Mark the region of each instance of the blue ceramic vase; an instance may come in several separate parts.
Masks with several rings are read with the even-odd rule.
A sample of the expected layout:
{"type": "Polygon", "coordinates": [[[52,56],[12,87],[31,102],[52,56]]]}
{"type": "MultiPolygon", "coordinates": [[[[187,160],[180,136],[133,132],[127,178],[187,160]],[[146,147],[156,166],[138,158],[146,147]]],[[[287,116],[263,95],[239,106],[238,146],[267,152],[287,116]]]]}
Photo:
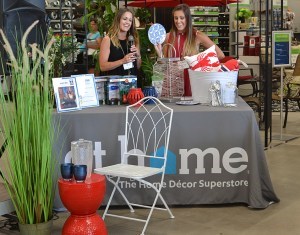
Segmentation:
{"type": "Polygon", "coordinates": [[[62,163],[61,166],[61,175],[64,180],[71,180],[73,177],[73,164],[71,163],[62,163]]]}
{"type": "Polygon", "coordinates": [[[85,181],[87,174],[87,165],[74,165],[74,177],[77,182],[81,182],[85,181]]]}
{"type": "MultiPolygon", "coordinates": [[[[147,97],[145,96],[150,96],[157,97],[158,95],[156,90],[154,86],[145,86],[143,90],[144,96],[147,97]]],[[[145,102],[147,104],[153,104],[154,102],[154,101],[150,99],[145,102]]]]}

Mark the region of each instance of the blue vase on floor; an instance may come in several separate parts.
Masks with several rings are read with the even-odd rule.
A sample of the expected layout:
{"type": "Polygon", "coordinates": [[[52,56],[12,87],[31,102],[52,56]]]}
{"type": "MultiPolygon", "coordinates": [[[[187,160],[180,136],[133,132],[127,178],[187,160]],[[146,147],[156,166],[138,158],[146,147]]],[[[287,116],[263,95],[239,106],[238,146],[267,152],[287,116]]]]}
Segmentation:
{"type": "MultiPolygon", "coordinates": [[[[145,98],[146,96],[150,96],[157,97],[158,95],[156,90],[154,86],[145,86],[143,90],[143,91],[145,98]]],[[[150,99],[145,102],[147,104],[154,104],[154,101],[150,99]]]]}

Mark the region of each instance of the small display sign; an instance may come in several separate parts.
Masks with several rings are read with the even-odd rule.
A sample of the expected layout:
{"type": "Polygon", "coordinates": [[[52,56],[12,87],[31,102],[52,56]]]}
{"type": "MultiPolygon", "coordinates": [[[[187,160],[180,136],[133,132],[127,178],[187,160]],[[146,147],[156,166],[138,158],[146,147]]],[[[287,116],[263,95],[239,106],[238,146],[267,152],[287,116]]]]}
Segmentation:
{"type": "Polygon", "coordinates": [[[290,31],[273,31],[272,34],[272,63],[273,67],[282,67],[291,66],[291,36],[292,32],[290,31]]]}
{"type": "Polygon", "coordinates": [[[77,87],[76,83],[75,78],[69,77],[62,77],[58,78],[54,78],[52,79],[53,83],[54,92],[56,100],[57,110],[59,112],[64,112],[77,110],[81,109],[79,103],[77,87]]]}
{"type": "Polygon", "coordinates": [[[80,75],[72,75],[71,77],[75,78],[77,84],[78,96],[79,103],[81,108],[85,108],[90,107],[99,106],[99,102],[98,95],[95,84],[94,74],[82,74],[80,75]]]}

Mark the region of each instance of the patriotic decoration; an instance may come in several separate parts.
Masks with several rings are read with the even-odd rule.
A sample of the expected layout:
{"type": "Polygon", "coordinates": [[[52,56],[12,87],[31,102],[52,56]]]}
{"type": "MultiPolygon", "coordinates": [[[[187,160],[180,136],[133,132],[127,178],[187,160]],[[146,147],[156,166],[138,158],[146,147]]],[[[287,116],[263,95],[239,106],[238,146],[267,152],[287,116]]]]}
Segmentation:
{"type": "Polygon", "coordinates": [[[220,70],[221,69],[221,65],[217,56],[216,50],[215,49],[215,45],[213,45],[213,46],[202,52],[196,55],[192,56],[188,56],[184,57],[184,58],[192,70],[196,71],[207,72],[216,72],[220,70]]]}
{"type": "Polygon", "coordinates": [[[191,70],[203,72],[219,72],[238,71],[239,69],[239,64],[243,64],[247,69],[248,65],[247,64],[240,60],[235,59],[231,59],[227,61],[224,63],[220,63],[215,49],[215,45],[212,46],[206,50],[196,55],[190,56],[185,56],[184,58],[187,63],[190,67],[191,70]]]}

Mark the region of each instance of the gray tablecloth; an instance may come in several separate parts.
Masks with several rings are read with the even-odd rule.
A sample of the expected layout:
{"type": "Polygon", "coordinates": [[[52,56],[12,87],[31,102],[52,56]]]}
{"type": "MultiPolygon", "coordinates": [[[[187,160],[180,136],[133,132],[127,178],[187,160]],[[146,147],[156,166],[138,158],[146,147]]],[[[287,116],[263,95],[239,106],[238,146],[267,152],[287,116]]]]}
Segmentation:
{"type": "MultiPolygon", "coordinates": [[[[258,128],[253,111],[241,98],[237,107],[226,108],[197,105],[189,106],[182,106],[174,104],[166,104],[174,109],[173,126],[172,126],[165,183],[162,193],[169,205],[204,204],[245,203],[253,208],[266,208],[270,203],[279,201],[273,189],[258,128]]],[[[54,114],[56,118],[60,118],[61,138],[55,146],[56,150],[62,150],[62,157],[60,163],[70,158],[71,142],[81,138],[94,141],[94,167],[105,166],[120,162],[121,155],[122,135],[124,135],[125,111],[125,106],[102,106],[74,112],[54,114]]],[[[152,191],[140,185],[124,181],[123,186],[134,199],[138,203],[142,202],[147,203],[151,202],[152,191]],[[141,191],[141,195],[136,193],[137,188],[141,191]]],[[[56,194],[55,208],[62,207],[58,196],[56,194]]],[[[112,204],[124,204],[120,196],[112,204]]],[[[111,193],[112,185],[107,183],[107,193],[111,193]]]]}

